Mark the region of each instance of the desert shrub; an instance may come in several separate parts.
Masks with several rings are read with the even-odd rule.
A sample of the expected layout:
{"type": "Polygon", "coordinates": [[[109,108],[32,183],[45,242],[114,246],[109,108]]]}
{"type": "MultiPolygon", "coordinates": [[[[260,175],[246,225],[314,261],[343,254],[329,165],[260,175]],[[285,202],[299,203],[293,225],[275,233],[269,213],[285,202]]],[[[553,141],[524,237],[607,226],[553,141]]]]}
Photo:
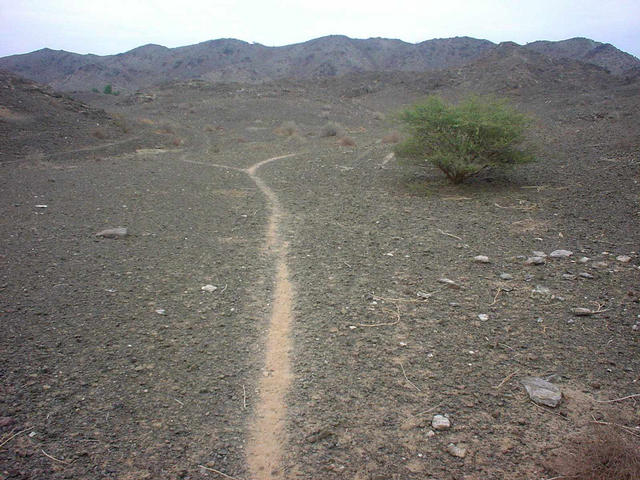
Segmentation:
{"type": "Polygon", "coordinates": [[[276,134],[284,136],[292,136],[297,134],[299,129],[295,122],[291,121],[284,122],[280,127],[278,127],[275,131],[276,134]]]}
{"type": "Polygon", "coordinates": [[[98,89],[94,87],[91,91],[94,93],[99,93],[99,90],[98,89]]]}
{"type": "Polygon", "coordinates": [[[394,131],[395,132],[391,132],[386,135],[381,139],[382,143],[388,144],[392,144],[400,142],[401,138],[400,134],[398,132],[394,131]]]}
{"type": "Polygon", "coordinates": [[[381,121],[386,119],[384,118],[386,118],[384,113],[377,111],[373,113],[373,118],[376,120],[381,121]]]}
{"type": "Polygon", "coordinates": [[[112,85],[110,84],[108,84],[104,87],[103,92],[105,94],[112,94],[113,92],[112,85]]]}
{"type": "Polygon", "coordinates": [[[355,146],[356,144],[355,140],[353,138],[346,136],[342,137],[338,139],[338,144],[342,146],[355,146]]]}
{"type": "Polygon", "coordinates": [[[533,154],[526,148],[522,147],[524,140],[524,134],[529,122],[528,118],[511,107],[504,101],[491,98],[470,97],[456,105],[448,104],[438,97],[431,96],[423,103],[414,106],[400,113],[400,120],[405,126],[410,138],[395,147],[397,156],[419,165],[430,163],[440,169],[452,183],[457,184],[487,168],[505,168],[534,160],[533,154]]]}
{"type": "Polygon", "coordinates": [[[320,137],[330,137],[339,136],[342,134],[343,130],[342,126],[336,122],[330,121],[323,126],[320,131],[320,137]]]}

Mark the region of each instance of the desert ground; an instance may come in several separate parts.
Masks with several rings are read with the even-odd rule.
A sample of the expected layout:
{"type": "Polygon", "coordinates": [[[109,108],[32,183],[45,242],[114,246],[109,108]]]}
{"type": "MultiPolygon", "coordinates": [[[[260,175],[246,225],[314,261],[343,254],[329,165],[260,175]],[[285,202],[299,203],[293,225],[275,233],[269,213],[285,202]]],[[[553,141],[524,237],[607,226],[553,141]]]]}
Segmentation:
{"type": "Polygon", "coordinates": [[[318,81],[281,81],[259,85],[211,84],[201,81],[171,83],[132,95],[76,94],[73,98],[92,107],[88,115],[76,104],[49,102],[40,115],[4,101],[0,166],[0,312],[1,316],[0,469],[1,479],[261,479],[454,480],[563,478],[574,459],[584,459],[584,443],[608,427],[637,446],[640,420],[640,257],[640,98],[637,84],[590,72],[560,77],[509,68],[510,75],[488,68],[478,77],[463,69],[447,74],[370,74],[318,81]],[[435,168],[407,167],[390,154],[401,128],[392,120],[397,111],[433,92],[453,101],[470,91],[502,95],[533,118],[530,134],[538,161],[508,172],[488,172],[460,186],[451,186],[435,168]],[[528,375],[548,379],[562,390],[562,402],[555,409],[533,403],[519,381],[528,375]],[[545,257],[543,265],[527,265],[528,257],[561,249],[573,252],[568,258],[545,257]],[[126,226],[126,238],[102,238],[97,231],[126,226]],[[430,425],[435,414],[449,416],[450,429],[437,431],[430,425]],[[337,136],[326,136],[327,121],[341,125],[337,136]],[[55,118],[77,113],[78,125],[55,118]],[[589,309],[590,315],[575,315],[575,308],[589,309]]]}

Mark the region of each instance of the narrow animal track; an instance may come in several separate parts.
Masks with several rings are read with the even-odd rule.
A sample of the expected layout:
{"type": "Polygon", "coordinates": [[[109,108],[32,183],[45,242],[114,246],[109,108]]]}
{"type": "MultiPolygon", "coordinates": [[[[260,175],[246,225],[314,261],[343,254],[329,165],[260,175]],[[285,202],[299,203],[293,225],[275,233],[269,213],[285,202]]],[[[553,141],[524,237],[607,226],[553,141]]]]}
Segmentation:
{"type": "Polygon", "coordinates": [[[265,347],[265,356],[263,372],[259,386],[259,400],[254,411],[254,420],[250,428],[246,458],[252,480],[280,480],[285,478],[281,465],[283,449],[286,438],[285,431],[286,407],[285,397],[291,382],[291,370],[289,354],[291,349],[290,331],[292,320],[293,287],[289,279],[289,271],[287,263],[287,243],[280,234],[280,226],[284,217],[284,213],[276,194],[256,173],[259,168],[271,162],[295,156],[295,153],[266,159],[245,169],[224,165],[194,161],[181,157],[182,162],[240,171],[246,173],[264,195],[270,210],[270,214],[265,237],[265,251],[275,258],[275,282],[274,295],[270,302],[272,307],[265,347]]]}
{"type": "Polygon", "coordinates": [[[280,464],[284,445],[286,409],[285,397],[291,381],[291,371],[289,353],[291,348],[290,329],[293,319],[292,310],[293,288],[289,280],[289,272],[286,258],[288,246],[279,232],[284,213],[276,195],[256,173],[259,168],[268,163],[293,156],[292,154],[268,159],[247,168],[247,173],[267,198],[271,211],[266,237],[266,248],[275,256],[276,266],[275,291],[272,301],[272,309],[265,349],[265,359],[264,374],[259,385],[260,399],[255,409],[255,420],[250,430],[250,437],[247,452],[247,460],[252,480],[272,480],[285,478],[280,464]]]}

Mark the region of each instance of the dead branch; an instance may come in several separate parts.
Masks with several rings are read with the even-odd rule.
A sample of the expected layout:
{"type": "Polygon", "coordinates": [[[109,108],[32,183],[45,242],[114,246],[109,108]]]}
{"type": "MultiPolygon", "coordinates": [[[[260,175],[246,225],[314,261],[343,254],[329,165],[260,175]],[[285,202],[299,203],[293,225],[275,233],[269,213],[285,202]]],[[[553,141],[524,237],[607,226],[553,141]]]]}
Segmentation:
{"type": "Polygon", "coordinates": [[[610,400],[594,400],[598,403],[613,403],[623,401],[628,399],[640,397],[640,394],[633,394],[627,396],[610,400]]]}
{"type": "Polygon", "coordinates": [[[62,464],[69,465],[74,462],[72,461],[66,461],[58,459],[50,455],[42,449],[41,450],[41,451],[45,456],[54,461],[62,464]]]}
{"type": "Polygon", "coordinates": [[[393,322],[388,323],[368,324],[364,324],[360,323],[356,325],[363,327],[373,327],[388,326],[392,326],[398,324],[400,321],[400,309],[398,304],[395,304],[396,308],[396,320],[393,322]]]}
{"type": "Polygon", "coordinates": [[[1,448],[10,441],[14,438],[23,433],[28,431],[33,430],[34,427],[33,427],[19,431],[13,435],[9,434],[10,436],[4,440],[0,443],[0,448],[1,448]]]}
{"type": "Polygon", "coordinates": [[[638,433],[638,429],[624,425],[614,423],[610,422],[598,421],[592,416],[592,418],[594,418],[591,423],[602,425],[610,426],[618,428],[632,435],[640,438],[640,433],[638,433]]]}

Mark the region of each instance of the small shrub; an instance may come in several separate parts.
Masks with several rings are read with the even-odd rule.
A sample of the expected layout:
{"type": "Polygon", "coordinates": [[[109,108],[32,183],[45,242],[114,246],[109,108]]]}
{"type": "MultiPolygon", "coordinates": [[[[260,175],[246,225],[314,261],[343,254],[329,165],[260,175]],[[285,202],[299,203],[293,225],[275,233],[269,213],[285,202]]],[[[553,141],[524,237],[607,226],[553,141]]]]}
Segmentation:
{"type": "Polygon", "coordinates": [[[394,131],[386,135],[381,139],[382,143],[387,144],[394,144],[400,142],[401,138],[401,137],[399,133],[394,131]]]}
{"type": "Polygon", "coordinates": [[[386,119],[384,118],[386,118],[384,113],[376,111],[376,112],[373,113],[373,116],[374,120],[381,121],[386,119]]]}
{"type": "Polygon", "coordinates": [[[324,138],[329,137],[341,136],[343,131],[342,127],[339,123],[335,122],[327,122],[321,129],[320,133],[320,137],[324,138]]]}
{"type": "Polygon", "coordinates": [[[342,146],[355,146],[356,144],[355,140],[353,138],[346,136],[342,137],[338,139],[338,144],[342,146]]]}
{"type": "Polygon", "coordinates": [[[275,131],[276,134],[284,136],[292,136],[298,134],[298,128],[295,122],[291,121],[284,122],[280,127],[278,127],[275,131]]]}
{"type": "Polygon", "coordinates": [[[452,183],[457,184],[489,167],[505,169],[520,163],[530,162],[534,159],[533,155],[521,146],[524,140],[524,133],[529,121],[526,116],[517,112],[503,101],[487,98],[471,97],[456,105],[446,104],[442,99],[432,96],[427,99],[425,103],[413,106],[401,113],[400,118],[410,136],[406,141],[396,146],[395,151],[398,156],[419,165],[430,163],[440,169],[452,183]]]}
{"type": "Polygon", "coordinates": [[[103,93],[109,95],[113,93],[112,85],[110,84],[108,84],[104,87],[103,92],[103,93]]]}
{"type": "Polygon", "coordinates": [[[92,131],[92,134],[95,138],[103,140],[107,138],[107,136],[103,129],[96,129],[92,131]]]}
{"type": "Polygon", "coordinates": [[[99,93],[99,90],[98,89],[94,87],[91,91],[94,93],[99,93]]]}

